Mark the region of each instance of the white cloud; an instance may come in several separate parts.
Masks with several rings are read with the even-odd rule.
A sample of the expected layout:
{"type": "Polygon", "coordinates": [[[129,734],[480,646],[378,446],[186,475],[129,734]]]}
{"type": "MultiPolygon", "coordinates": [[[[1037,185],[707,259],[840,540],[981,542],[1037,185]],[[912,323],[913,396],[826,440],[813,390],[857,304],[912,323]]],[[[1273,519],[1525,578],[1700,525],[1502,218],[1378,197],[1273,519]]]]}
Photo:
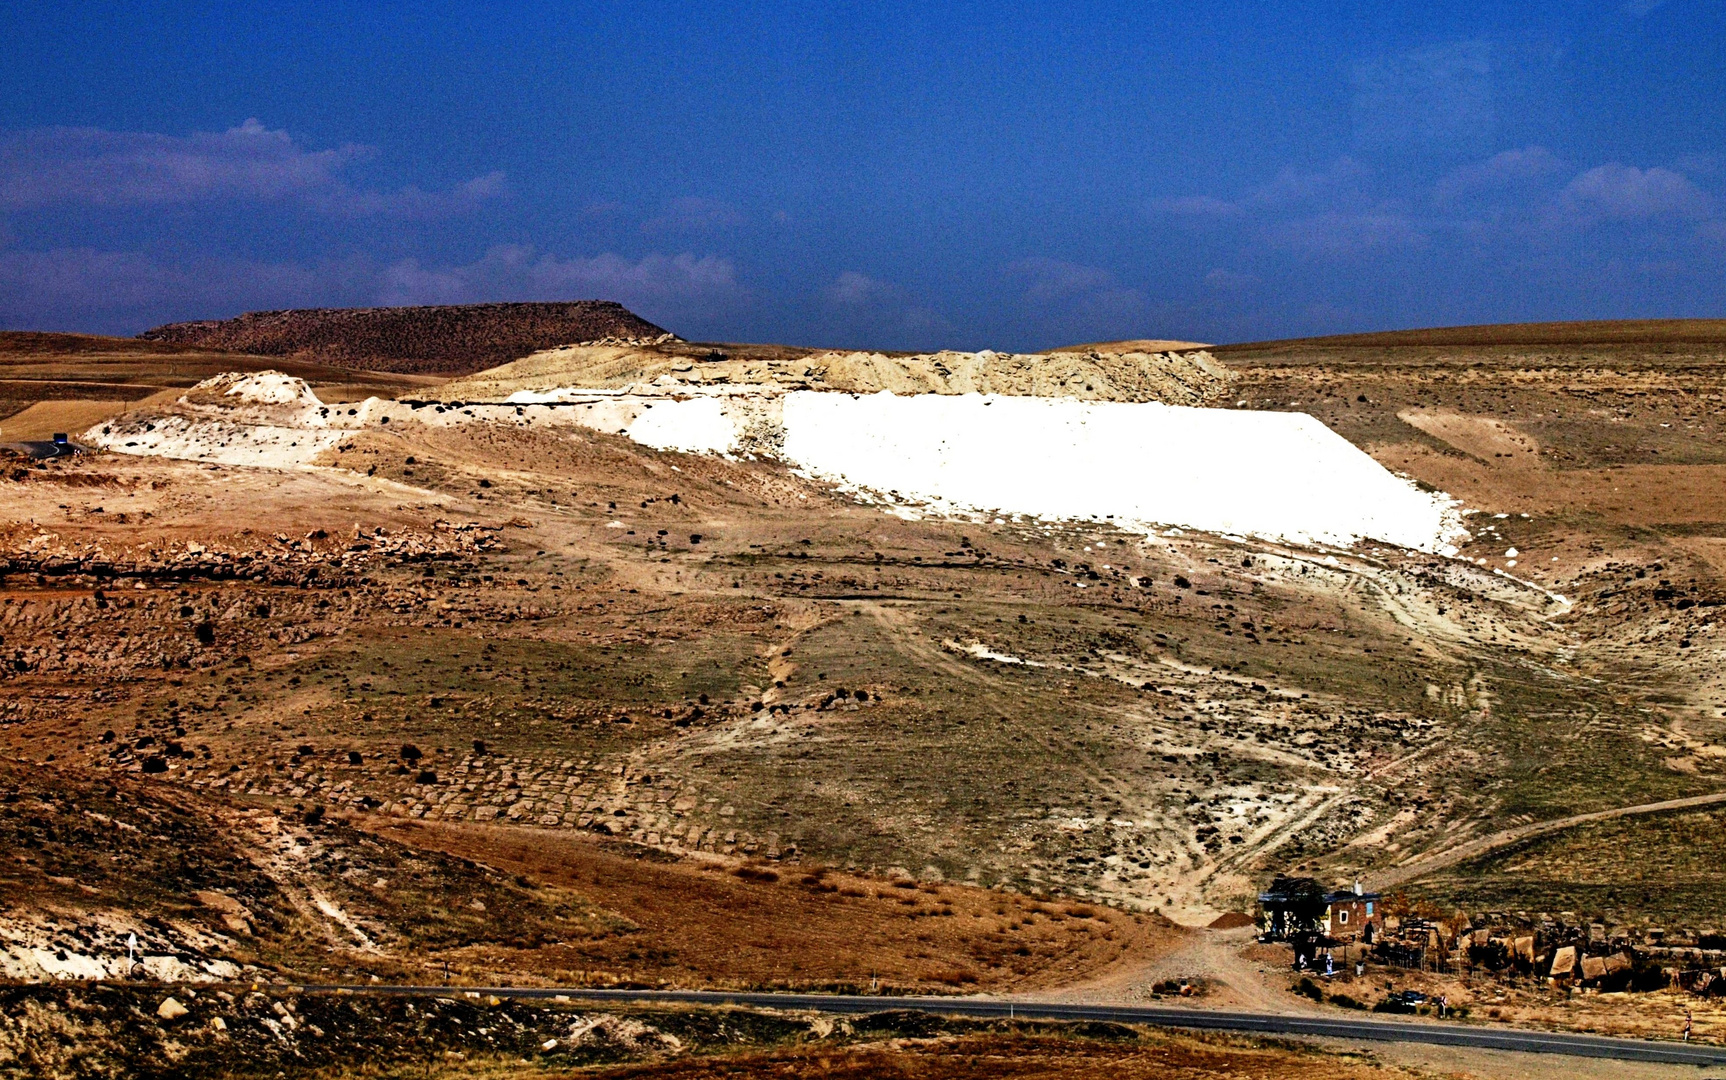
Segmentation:
{"type": "Polygon", "coordinates": [[[1661,219],[1705,219],[1713,214],[1713,200],[1681,173],[1657,166],[1645,170],[1617,163],[1610,163],[1587,170],[1571,180],[1559,194],[1557,205],[1561,213],[1584,224],[1606,221],[1627,222],[1645,222],[1661,219]]]}
{"type": "Polygon", "coordinates": [[[1503,151],[1487,159],[1458,167],[1438,180],[1434,188],[1435,198],[1442,203],[1470,195],[1491,193],[1520,188],[1551,178],[1565,169],[1564,162],[1550,151],[1540,145],[1503,151]]]}
{"type": "Polygon", "coordinates": [[[352,144],[325,150],[305,150],[285,131],[267,129],[254,118],[224,132],[196,132],[183,136],[84,128],[43,128],[0,134],[0,211],[62,206],[126,207],[231,200],[266,202],[295,201],[323,213],[434,216],[465,210],[503,194],[503,175],[495,172],[469,181],[446,192],[427,192],[413,186],[392,193],[354,188],[343,179],[343,171],[374,154],[370,148],[352,144]]]}
{"type": "Polygon", "coordinates": [[[1283,168],[1272,181],[1254,190],[1244,202],[1247,208],[1276,209],[1318,206],[1357,205],[1366,200],[1365,189],[1371,177],[1370,170],[1358,160],[1345,155],[1316,170],[1283,168]]]}
{"type": "Polygon", "coordinates": [[[856,271],[843,271],[823,292],[823,297],[832,313],[834,331],[848,335],[857,345],[923,348],[931,336],[950,330],[950,324],[931,308],[919,303],[902,287],[856,271]]]}
{"type": "Polygon", "coordinates": [[[1235,201],[1204,195],[1156,199],[1149,202],[1147,208],[1151,214],[1194,228],[1206,227],[1250,218],[1261,219],[1279,214],[1347,207],[1360,208],[1372,203],[1366,189],[1371,172],[1357,160],[1343,155],[1317,171],[1285,167],[1273,178],[1235,201]]]}
{"type": "Polygon", "coordinates": [[[472,264],[430,267],[411,259],[384,266],[363,257],[305,265],[214,258],[171,262],[144,253],[76,248],[0,251],[0,326],[8,328],[61,328],[128,333],[169,320],[232,315],[244,310],[307,306],[349,306],[602,298],[616,300],[652,319],[697,320],[731,309],[745,297],[731,262],[714,256],[652,255],[633,260],[609,253],[589,258],[560,259],[523,247],[495,247],[472,264]]]}
{"type": "Polygon", "coordinates": [[[1425,244],[1426,236],[1413,220],[1403,215],[1387,211],[1372,211],[1359,213],[1330,212],[1280,223],[1270,230],[1271,239],[1285,246],[1315,254],[1334,256],[1348,256],[1386,249],[1416,247],[1425,244]]]}
{"type": "Polygon", "coordinates": [[[891,302],[901,298],[902,292],[896,287],[856,271],[843,271],[826,291],[827,297],[832,303],[849,308],[859,308],[891,302]]]}
{"type": "Polygon", "coordinates": [[[744,296],[731,261],[715,256],[653,254],[634,260],[610,253],[584,258],[561,259],[520,244],[493,247],[473,263],[448,267],[428,267],[411,258],[387,267],[380,276],[377,303],[392,305],[451,303],[509,300],[614,299],[629,307],[689,317],[704,317],[735,305],[744,296]]]}
{"type": "Polygon", "coordinates": [[[39,250],[0,250],[0,326],[23,329],[60,329],[128,333],[165,320],[234,313],[248,309],[370,302],[376,268],[356,259],[306,266],[217,258],[171,263],[136,251],[103,251],[84,246],[39,250]]]}
{"type": "Polygon", "coordinates": [[[1030,282],[1023,295],[1028,302],[1041,304],[1059,302],[1113,288],[1115,283],[1114,276],[1103,269],[1050,258],[1034,258],[1017,261],[1010,269],[1030,282]]]}
{"type": "Polygon", "coordinates": [[[1358,160],[1343,155],[1318,170],[1283,168],[1273,178],[1233,202],[1205,195],[1153,202],[1152,212],[1193,231],[1244,230],[1254,241],[1311,254],[1335,257],[1399,247],[1420,246],[1426,242],[1425,227],[1396,202],[1376,195],[1371,189],[1372,172],[1358,160]]]}
{"type": "Polygon", "coordinates": [[[649,233],[676,232],[680,233],[709,234],[734,228],[747,222],[746,216],[733,205],[717,200],[698,197],[683,197],[667,201],[659,214],[643,223],[641,231],[649,233]]]}
{"type": "Polygon", "coordinates": [[[1028,305],[1041,308],[1059,307],[1083,326],[1095,326],[1101,331],[1119,329],[1145,317],[1152,306],[1142,290],[1121,285],[1112,273],[1101,268],[1050,258],[1031,258],[1016,262],[1009,267],[1010,272],[1026,282],[1023,299],[1028,305]]]}

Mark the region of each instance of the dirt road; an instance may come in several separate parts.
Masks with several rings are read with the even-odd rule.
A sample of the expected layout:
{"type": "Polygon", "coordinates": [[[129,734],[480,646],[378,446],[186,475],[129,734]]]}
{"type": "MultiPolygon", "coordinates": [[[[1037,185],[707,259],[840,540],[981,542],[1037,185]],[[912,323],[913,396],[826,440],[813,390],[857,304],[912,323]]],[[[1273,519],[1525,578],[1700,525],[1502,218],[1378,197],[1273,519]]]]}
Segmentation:
{"type": "Polygon", "coordinates": [[[1437,870],[1449,867],[1528,838],[1562,830],[1582,824],[1628,816],[1663,812],[1726,803],[1726,791],[1703,795],[1618,808],[1518,826],[1439,852],[1422,855],[1388,870],[1370,876],[1365,883],[1372,889],[1380,891],[1410,882],[1437,870]]]}

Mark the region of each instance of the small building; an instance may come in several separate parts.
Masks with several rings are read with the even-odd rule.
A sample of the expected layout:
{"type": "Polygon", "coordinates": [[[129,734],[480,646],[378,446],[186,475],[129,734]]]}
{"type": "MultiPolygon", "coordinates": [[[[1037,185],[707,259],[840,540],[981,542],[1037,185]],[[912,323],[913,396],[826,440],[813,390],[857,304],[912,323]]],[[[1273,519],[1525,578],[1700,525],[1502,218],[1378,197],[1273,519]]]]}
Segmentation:
{"type": "Polygon", "coordinates": [[[1291,940],[1305,936],[1372,941],[1384,928],[1379,894],[1364,891],[1358,882],[1352,890],[1328,891],[1311,878],[1278,876],[1259,897],[1261,929],[1267,938],[1274,940],[1291,940]]]}
{"type": "Polygon", "coordinates": [[[1319,883],[1310,878],[1278,875],[1258,897],[1261,931],[1268,940],[1295,940],[1320,934],[1327,912],[1325,891],[1319,883]]]}
{"type": "Polygon", "coordinates": [[[1365,892],[1357,880],[1354,889],[1329,893],[1325,896],[1326,912],[1322,925],[1324,932],[1329,936],[1337,938],[1359,938],[1370,943],[1384,927],[1380,909],[1380,895],[1375,892],[1365,892]]]}

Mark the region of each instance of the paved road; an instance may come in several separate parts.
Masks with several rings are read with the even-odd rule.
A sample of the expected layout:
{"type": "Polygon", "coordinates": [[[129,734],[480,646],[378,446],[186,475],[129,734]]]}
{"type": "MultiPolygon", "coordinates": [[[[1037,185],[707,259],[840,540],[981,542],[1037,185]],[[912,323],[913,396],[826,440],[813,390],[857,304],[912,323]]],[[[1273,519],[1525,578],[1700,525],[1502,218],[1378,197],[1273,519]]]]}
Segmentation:
{"type": "Polygon", "coordinates": [[[1409,1042],[1620,1060],[1701,1066],[1726,1065],[1726,1047],[1675,1042],[1660,1042],[1447,1023],[1285,1015],[1151,1006],[1113,1006],[959,997],[912,997],[548,988],[353,985],[304,988],[399,996],[452,996],[463,992],[504,997],[548,999],[563,996],[573,999],[639,1003],[729,1004],[846,1013],[869,1013],[902,1009],[961,1016],[1106,1021],[1192,1029],[1205,1029],[1363,1040],[1409,1042]]]}
{"type": "Polygon", "coordinates": [[[71,443],[61,444],[48,440],[31,440],[7,445],[37,459],[65,456],[69,456],[79,452],[79,448],[71,443]]]}
{"type": "Polygon", "coordinates": [[[1368,876],[1366,885],[1376,891],[1384,891],[1430,873],[1456,864],[1528,838],[1570,828],[1581,824],[1627,816],[1657,813],[1711,805],[1726,802],[1726,791],[1611,809],[1527,824],[1492,834],[1434,854],[1420,856],[1409,862],[1368,876]]]}

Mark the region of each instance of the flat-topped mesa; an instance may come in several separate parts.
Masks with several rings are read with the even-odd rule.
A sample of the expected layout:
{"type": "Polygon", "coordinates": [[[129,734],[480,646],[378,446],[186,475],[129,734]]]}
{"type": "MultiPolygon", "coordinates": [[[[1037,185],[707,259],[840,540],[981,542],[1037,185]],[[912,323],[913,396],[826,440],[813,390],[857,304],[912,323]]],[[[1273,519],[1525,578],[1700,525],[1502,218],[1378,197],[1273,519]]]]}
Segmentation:
{"type": "Polygon", "coordinates": [[[502,364],[541,350],[570,343],[604,340],[646,345],[675,341],[675,336],[611,301],[583,300],[578,301],[336,309],[307,309],[253,312],[230,319],[167,324],[138,335],[150,341],[260,355],[290,357],[364,370],[437,374],[465,374],[502,364]]]}

